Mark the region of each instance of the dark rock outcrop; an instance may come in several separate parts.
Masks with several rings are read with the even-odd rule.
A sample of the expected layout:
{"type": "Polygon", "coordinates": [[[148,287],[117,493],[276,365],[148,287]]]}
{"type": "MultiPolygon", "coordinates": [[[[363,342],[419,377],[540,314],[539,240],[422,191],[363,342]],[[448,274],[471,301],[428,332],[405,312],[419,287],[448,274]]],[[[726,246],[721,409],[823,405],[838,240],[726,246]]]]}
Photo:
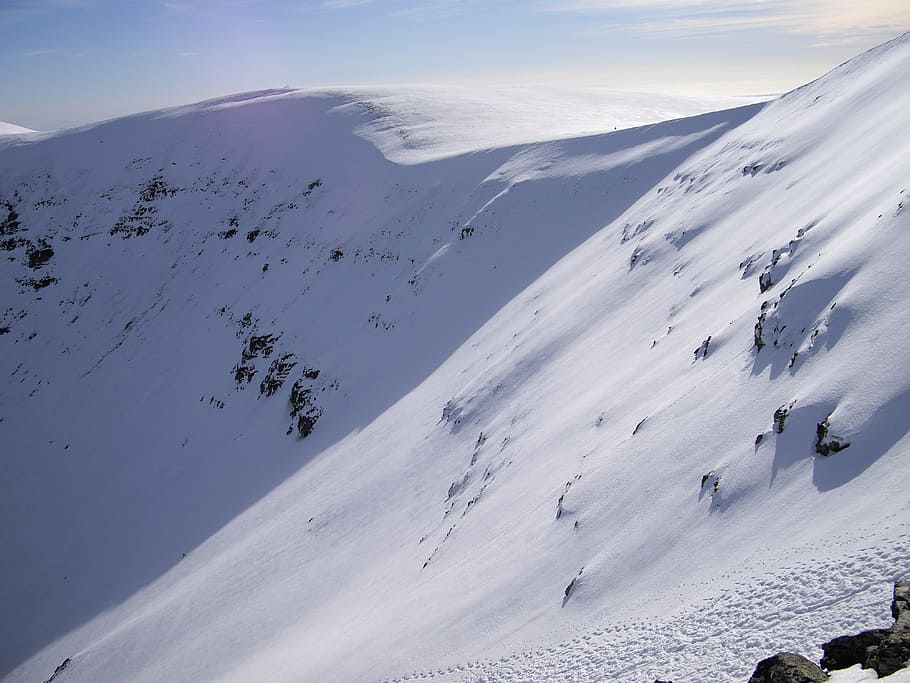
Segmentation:
{"type": "Polygon", "coordinates": [[[910,581],[900,581],[895,584],[891,609],[895,622],[890,628],[869,630],[853,635],[837,637],[823,645],[824,656],[821,661],[821,665],[828,670],[843,669],[859,664],[864,668],[875,670],[880,677],[890,675],[910,665],[910,581]]]}
{"type": "Polygon", "coordinates": [[[889,633],[889,629],[875,629],[862,632],[858,634],[837,637],[823,645],[824,656],[821,660],[821,665],[826,669],[831,670],[844,669],[859,664],[864,664],[867,659],[866,652],[869,647],[874,647],[889,633]]]}
{"type": "Polygon", "coordinates": [[[789,404],[780,406],[774,413],[773,419],[775,431],[779,434],[784,432],[786,420],[795,404],[795,400],[789,403],[789,404]]]}
{"type": "Polygon", "coordinates": [[[759,662],[748,683],[823,683],[828,677],[815,663],[800,655],[783,651],[759,662]]]}
{"type": "MultiPolygon", "coordinates": [[[[296,428],[300,439],[305,438],[311,434],[317,422],[324,412],[316,403],[316,398],[312,389],[305,387],[303,380],[298,380],[292,387],[289,399],[290,409],[290,417],[296,420],[296,428]]],[[[291,434],[295,426],[293,421],[287,433],[291,434]]]]}
{"type": "Polygon", "coordinates": [[[901,581],[896,583],[894,587],[891,611],[892,616],[895,620],[895,624],[891,628],[896,631],[906,631],[910,630],[910,581],[901,581]]]}
{"type": "Polygon", "coordinates": [[[817,453],[823,456],[827,456],[845,449],[851,445],[850,442],[838,436],[830,435],[830,415],[817,424],[817,428],[815,449],[817,453]]]}

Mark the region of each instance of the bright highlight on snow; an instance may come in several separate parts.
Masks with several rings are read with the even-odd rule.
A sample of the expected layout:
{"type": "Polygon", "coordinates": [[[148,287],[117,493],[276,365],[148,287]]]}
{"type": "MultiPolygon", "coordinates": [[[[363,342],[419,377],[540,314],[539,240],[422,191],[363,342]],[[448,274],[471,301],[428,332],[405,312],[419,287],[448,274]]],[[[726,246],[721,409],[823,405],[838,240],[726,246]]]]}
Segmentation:
{"type": "MultiPolygon", "coordinates": [[[[4,256],[0,318],[0,548],[0,676],[5,681],[747,681],[760,660],[785,650],[819,661],[823,643],[843,634],[891,626],[892,584],[910,573],[910,323],[905,272],[910,250],[909,38],[906,34],[771,102],[657,98],[608,92],[379,89],[259,91],[50,134],[0,128],[0,241],[4,256]]],[[[856,666],[832,673],[831,682],[877,680],[856,666]]]]}

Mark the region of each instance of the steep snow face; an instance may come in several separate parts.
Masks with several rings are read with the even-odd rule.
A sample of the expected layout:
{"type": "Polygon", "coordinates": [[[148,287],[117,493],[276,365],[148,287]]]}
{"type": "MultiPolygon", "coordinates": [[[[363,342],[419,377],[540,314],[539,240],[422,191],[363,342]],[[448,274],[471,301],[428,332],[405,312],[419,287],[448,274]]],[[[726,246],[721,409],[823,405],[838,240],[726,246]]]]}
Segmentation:
{"type": "Polygon", "coordinates": [[[379,680],[417,676],[461,680],[745,680],[757,660],[782,648],[811,653],[830,636],[865,627],[910,561],[906,461],[910,386],[903,264],[910,250],[905,191],[910,165],[903,115],[909,104],[910,41],[903,37],[772,103],[591,137],[500,148],[406,165],[393,162],[362,135],[386,124],[347,96],[272,92],[116,121],[0,151],[0,225],[7,255],[0,341],[3,488],[0,668],[11,680],[44,680],[66,657],[71,680],[379,680]]]}

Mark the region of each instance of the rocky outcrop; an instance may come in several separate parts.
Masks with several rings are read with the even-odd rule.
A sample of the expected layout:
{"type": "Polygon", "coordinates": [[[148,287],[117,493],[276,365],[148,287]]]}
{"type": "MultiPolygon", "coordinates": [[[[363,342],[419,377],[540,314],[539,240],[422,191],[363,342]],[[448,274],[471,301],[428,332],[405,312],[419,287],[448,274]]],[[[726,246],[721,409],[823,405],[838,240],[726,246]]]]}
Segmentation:
{"type": "Polygon", "coordinates": [[[816,442],[815,447],[817,453],[823,456],[827,456],[845,449],[851,445],[850,442],[838,436],[830,434],[830,415],[817,424],[816,442]]]}
{"type": "Polygon", "coordinates": [[[823,683],[828,677],[817,665],[801,655],[787,652],[781,652],[761,661],[757,666],[755,671],[749,680],[749,683],[823,683]]]}
{"type": "Polygon", "coordinates": [[[906,631],[910,630],[910,581],[900,581],[895,584],[892,603],[891,611],[892,617],[896,620],[892,628],[894,631],[906,631]]]}
{"type": "Polygon", "coordinates": [[[889,676],[910,666],[910,581],[904,580],[894,584],[891,614],[895,621],[891,628],[867,630],[857,634],[837,637],[822,645],[824,655],[820,662],[821,668],[800,655],[786,652],[779,653],[760,662],[748,683],[819,683],[829,678],[823,670],[831,671],[850,668],[858,664],[863,668],[875,670],[879,677],[889,676]]]}
{"type": "Polygon", "coordinates": [[[862,632],[858,634],[835,638],[823,645],[824,656],[821,661],[822,666],[830,670],[848,668],[859,663],[863,668],[875,670],[880,677],[890,675],[910,664],[910,581],[899,581],[894,587],[891,613],[896,622],[889,629],[875,629],[862,632]]]}

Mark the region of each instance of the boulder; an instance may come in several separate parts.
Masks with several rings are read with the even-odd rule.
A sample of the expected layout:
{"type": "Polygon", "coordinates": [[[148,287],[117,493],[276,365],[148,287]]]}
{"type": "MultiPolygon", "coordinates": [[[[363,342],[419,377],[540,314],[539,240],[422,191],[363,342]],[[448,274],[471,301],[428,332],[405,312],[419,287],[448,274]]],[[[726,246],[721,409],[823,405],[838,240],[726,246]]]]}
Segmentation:
{"type": "Polygon", "coordinates": [[[748,683],[823,683],[829,677],[815,664],[801,655],[786,652],[782,652],[760,661],[748,683]]]}
{"type": "Polygon", "coordinates": [[[821,666],[828,670],[844,669],[859,664],[867,669],[867,650],[871,647],[876,647],[890,633],[890,629],[874,629],[851,635],[837,637],[822,645],[824,655],[821,660],[821,666]]]}

